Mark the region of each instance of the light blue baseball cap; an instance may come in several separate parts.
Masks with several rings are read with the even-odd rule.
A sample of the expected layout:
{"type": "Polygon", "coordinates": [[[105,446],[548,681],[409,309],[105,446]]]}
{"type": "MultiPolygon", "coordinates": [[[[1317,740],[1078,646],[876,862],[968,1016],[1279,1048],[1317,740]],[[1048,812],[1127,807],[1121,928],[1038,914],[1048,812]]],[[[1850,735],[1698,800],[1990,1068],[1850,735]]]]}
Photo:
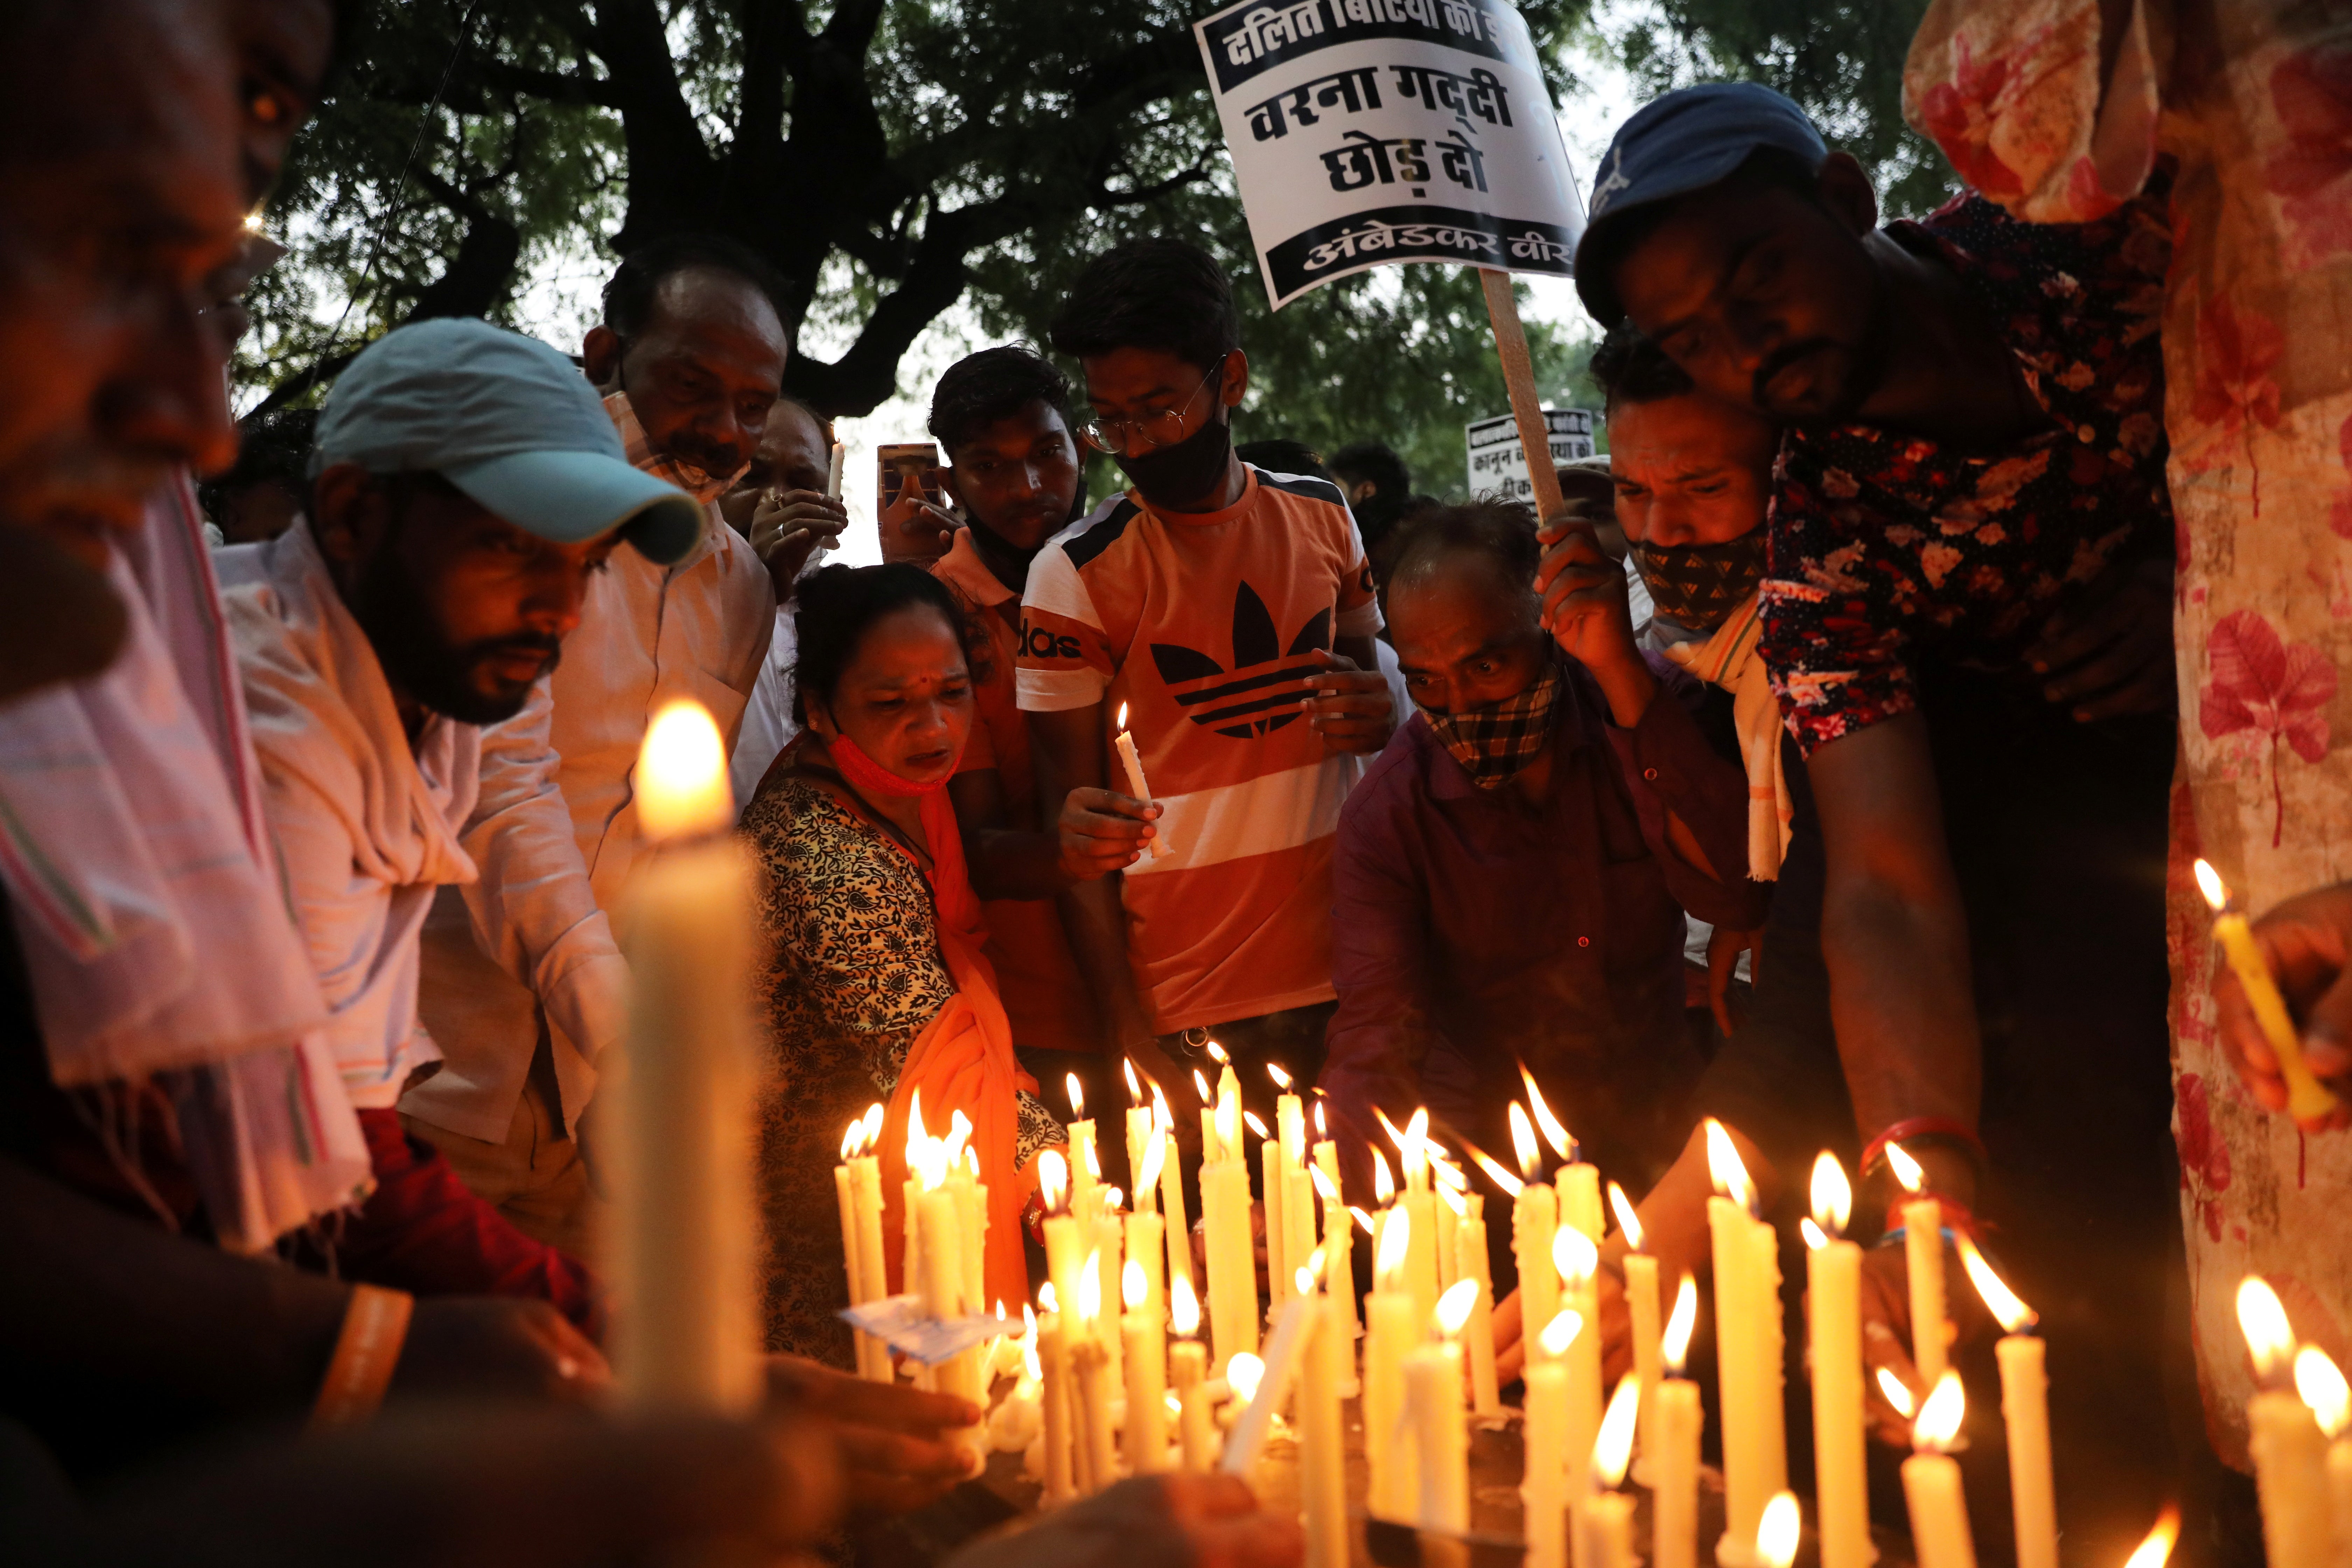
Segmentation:
{"type": "Polygon", "coordinates": [[[694,497],[632,466],[601,398],[570,358],[542,342],[470,318],[446,318],[404,325],[369,345],[339,376],[319,417],[309,467],[312,478],[333,465],[352,463],[375,474],[432,471],[512,525],[555,543],[579,543],[615,529],[648,560],[665,566],[684,557],[698,541],[707,518],[694,497]]]}

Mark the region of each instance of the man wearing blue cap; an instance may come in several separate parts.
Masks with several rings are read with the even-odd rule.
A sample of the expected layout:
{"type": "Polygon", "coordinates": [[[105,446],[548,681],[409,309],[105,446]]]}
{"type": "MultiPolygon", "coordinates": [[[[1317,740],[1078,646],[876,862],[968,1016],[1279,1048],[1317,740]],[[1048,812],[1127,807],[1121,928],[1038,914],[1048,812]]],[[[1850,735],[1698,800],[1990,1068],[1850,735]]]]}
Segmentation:
{"type": "MultiPolygon", "coordinates": [[[[1868,177],[1782,96],[1753,84],[1718,84],[1665,95],[1623,125],[1602,162],[1576,266],[1580,293],[1604,323],[1631,320],[1708,395],[1782,426],[1759,645],[1811,784],[1826,858],[1819,935],[1827,986],[1821,1052],[1842,1064],[1854,1142],[1873,1196],[1895,1196],[1883,1150],[1896,1142],[1921,1160],[1950,1227],[1972,1232],[1979,1207],[1999,1216],[2009,1274],[2080,1369],[2053,1421],[2105,1507],[2152,1509],[2168,1478],[2158,1361],[2170,1346],[2162,1310],[2177,1227],[2169,1171],[2162,879],[2171,739],[2168,581],[2172,544],[2156,313],[2168,249],[2161,189],[2093,225],[2028,226],[1969,194],[1926,221],[1880,226],[1868,177]]],[[[1878,1251],[1873,1299],[1896,1332],[1872,1352],[1908,1373],[1900,1256],[1878,1251]]],[[[2097,1540],[2108,1520],[2084,1517],[2067,1537],[2097,1540]]]]}
{"type": "Polygon", "coordinates": [[[593,577],[624,542],[657,564],[678,559],[699,537],[701,513],[689,496],[632,466],[594,392],[561,353],[477,320],[445,320],[400,328],[365,351],[341,377],[318,423],[310,515],[275,542],[223,552],[228,616],[266,784],[266,804],[303,935],[328,1005],[330,1045],[368,1138],[378,1188],[338,1239],[338,1265],[352,1277],[413,1291],[541,1295],[592,1331],[601,1310],[581,1265],[521,1233],[462,1186],[443,1159],[404,1136],[394,1103],[410,1079],[431,1072],[440,1055],[416,1016],[421,928],[438,887],[477,879],[458,837],[478,797],[482,727],[511,717],[559,659],[593,577]]]}

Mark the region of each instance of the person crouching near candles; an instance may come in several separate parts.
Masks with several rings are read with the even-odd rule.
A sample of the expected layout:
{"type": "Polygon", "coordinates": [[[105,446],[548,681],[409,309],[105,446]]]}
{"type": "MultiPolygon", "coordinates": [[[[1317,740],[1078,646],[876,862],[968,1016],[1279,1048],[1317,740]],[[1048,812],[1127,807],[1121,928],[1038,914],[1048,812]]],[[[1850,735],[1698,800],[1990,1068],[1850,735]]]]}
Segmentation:
{"type": "Polygon", "coordinates": [[[888,1107],[880,1143],[885,1242],[896,1287],[905,1152],[917,1095],[927,1134],[945,1138],[961,1112],[989,1196],[983,1293],[1013,1309],[1028,1298],[1020,1226],[1039,1149],[1066,1142],[1015,1061],[1010,1026],[984,948],[987,935],[948,789],[975,724],[974,662],[987,647],[946,585],[917,565],[859,567],[824,566],[800,585],[794,703],[805,729],[780,755],[741,823],[766,871],[761,918],[773,945],[764,983],[773,1047],[761,1103],[761,1184],[768,1250],[764,1289],[769,1347],[853,1366],[849,1330],[834,1314],[847,1302],[832,1174],[844,1127],[878,1099],[888,1107]]]}
{"type": "Polygon", "coordinates": [[[744,712],[729,763],[735,801],[748,804],[775,757],[799,729],[792,715],[791,668],[796,654],[792,626],[791,595],[799,579],[836,543],[847,522],[846,509],[838,498],[826,494],[835,430],[832,422],[792,397],[780,397],[770,408],[754,459],[740,479],[717,503],[720,514],[768,563],[778,594],[773,632],[744,712]]]}
{"type": "Polygon", "coordinates": [[[1488,1150],[1511,1147],[1504,1117],[1523,1062],[1603,1170],[1642,1188],[1681,1148],[1702,1063],[1684,1019],[1685,912],[1737,931],[1759,924],[1768,889],[1747,876],[1747,782],[1737,762],[1713,746],[1692,716],[1699,683],[1635,646],[1623,571],[1593,549],[1578,589],[1555,600],[1549,631],[1533,585],[1540,551],[1531,511],[1492,500],[1422,513],[1399,525],[1385,610],[1416,710],[1342,807],[1334,871],[1334,976],[1339,997],[1321,1080],[1343,1152],[1383,1143],[1374,1108],[1400,1123],[1424,1102],[1439,1124],[1488,1150]]]}
{"type": "Polygon", "coordinates": [[[395,1103],[405,1089],[438,1068],[438,1052],[416,1014],[422,924],[438,889],[478,875],[457,838],[479,795],[481,728],[512,716],[557,661],[592,578],[624,541],[655,561],[675,561],[695,540],[699,513],[680,491],[629,466],[593,391],[557,350],[475,320],[452,320],[404,327],[373,344],[341,377],[318,422],[310,516],[275,542],[221,552],[227,617],[260,759],[267,806],[294,910],[329,1010],[327,1038],[370,1143],[376,1189],[335,1239],[335,1265],[350,1277],[425,1294],[474,1292],[541,1296],[592,1332],[602,1320],[597,1292],[581,1264],[521,1233],[460,1182],[446,1160],[404,1132],[395,1103]]]}
{"type": "MultiPolygon", "coordinates": [[[[949,367],[934,388],[928,426],[947,460],[941,481],[966,521],[931,570],[957,598],[971,624],[987,634],[985,672],[975,670],[976,718],[950,790],[974,882],[987,896],[988,952],[1024,1067],[1057,1090],[1071,1071],[1080,1076],[1090,1104],[1110,1106],[1117,1066],[1103,1058],[1097,1012],[1072,952],[1055,897],[1076,884],[1128,868],[1141,857],[1160,809],[1108,788],[1079,786],[1051,805],[1040,799],[1028,716],[1020,710],[1015,675],[1020,639],[1020,597],[1033,561],[1049,539],[1072,521],[1083,498],[1083,465],[1066,410],[1068,385],[1052,363],[1024,345],[983,349],[949,367]]],[[[1121,1139],[1106,1140],[1106,1180],[1132,1186],[1121,1139]]]]}

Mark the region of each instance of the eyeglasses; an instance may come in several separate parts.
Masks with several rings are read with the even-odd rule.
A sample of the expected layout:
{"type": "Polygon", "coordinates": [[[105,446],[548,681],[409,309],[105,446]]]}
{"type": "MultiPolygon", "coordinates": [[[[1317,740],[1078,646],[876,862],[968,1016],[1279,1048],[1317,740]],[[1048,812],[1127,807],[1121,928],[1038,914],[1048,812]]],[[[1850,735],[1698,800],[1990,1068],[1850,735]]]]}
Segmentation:
{"type": "Polygon", "coordinates": [[[1144,450],[1174,444],[1184,437],[1184,422],[1201,392],[1219,376],[1230,354],[1223,355],[1181,405],[1171,409],[1156,410],[1131,416],[1097,416],[1080,425],[1080,433],[1090,445],[1115,457],[1126,451],[1130,438],[1139,442],[1144,450]]]}

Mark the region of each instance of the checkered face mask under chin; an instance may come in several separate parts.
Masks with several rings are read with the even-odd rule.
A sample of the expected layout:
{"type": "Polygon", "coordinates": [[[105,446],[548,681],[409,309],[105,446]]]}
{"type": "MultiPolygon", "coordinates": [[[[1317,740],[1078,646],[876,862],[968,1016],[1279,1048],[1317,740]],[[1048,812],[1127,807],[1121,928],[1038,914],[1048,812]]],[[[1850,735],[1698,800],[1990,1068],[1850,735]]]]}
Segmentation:
{"type": "Polygon", "coordinates": [[[1548,660],[1542,676],[1523,692],[1500,703],[1452,715],[1423,710],[1433,732],[1481,789],[1496,789],[1529,765],[1543,748],[1562,682],[1557,661],[1548,660]]]}

